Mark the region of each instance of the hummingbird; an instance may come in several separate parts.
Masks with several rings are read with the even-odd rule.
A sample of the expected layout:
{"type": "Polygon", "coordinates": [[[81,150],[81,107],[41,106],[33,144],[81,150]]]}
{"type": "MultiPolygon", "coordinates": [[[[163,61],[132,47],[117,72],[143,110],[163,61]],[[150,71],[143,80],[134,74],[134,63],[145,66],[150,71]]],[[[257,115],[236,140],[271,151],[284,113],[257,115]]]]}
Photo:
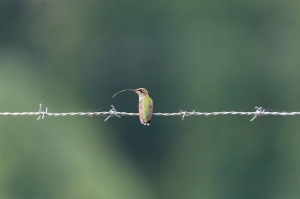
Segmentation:
{"type": "Polygon", "coordinates": [[[153,105],[153,101],[150,97],[147,90],[144,88],[140,88],[136,89],[127,89],[117,92],[113,97],[117,95],[118,93],[126,91],[132,91],[138,94],[139,98],[139,106],[138,104],[139,110],[139,118],[141,123],[149,126],[152,117],[153,105]]]}

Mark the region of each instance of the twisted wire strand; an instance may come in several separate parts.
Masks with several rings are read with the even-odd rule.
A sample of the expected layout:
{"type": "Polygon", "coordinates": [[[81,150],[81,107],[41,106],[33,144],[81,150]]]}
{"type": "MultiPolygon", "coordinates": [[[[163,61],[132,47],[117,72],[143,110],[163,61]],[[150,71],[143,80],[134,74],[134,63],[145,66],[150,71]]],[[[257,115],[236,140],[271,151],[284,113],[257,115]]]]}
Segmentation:
{"type": "MultiPolygon", "coordinates": [[[[38,112],[0,112],[0,115],[5,116],[24,116],[31,115],[38,116],[38,121],[40,118],[44,119],[44,116],[96,116],[100,115],[107,116],[107,118],[103,121],[106,121],[111,117],[115,116],[120,118],[122,116],[137,116],[140,114],[138,113],[134,113],[120,112],[116,111],[115,106],[111,105],[112,109],[110,111],[100,112],[79,112],[57,113],[52,113],[48,112],[47,106],[45,111],[41,111],[42,105],[41,103],[38,112]]],[[[300,112],[269,112],[265,111],[265,109],[261,107],[255,107],[257,111],[253,112],[238,112],[232,111],[226,112],[228,111],[218,112],[195,112],[195,110],[191,112],[183,111],[179,110],[181,111],[177,113],[154,113],[151,115],[160,116],[181,116],[183,121],[185,116],[207,116],[214,115],[212,116],[219,115],[250,115],[255,116],[249,121],[253,121],[257,116],[274,115],[287,116],[300,115],[300,112]]]]}
{"type": "MultiPolygon", "coordinates": [[[[69,112],[65,113],[37,112],[0,112],[0,115],[5,116],[38,116],[42,114],[46,116],[96,116],[101,115],[106,116],[110,115],[129,116],[137,116],[140,114],[138,113],[118,112],[119,111],[113,112],[113,113],[109,111],[110,112],[105,111],[107,112],[69,112]]],[[[289,116],[300,115],[300,112],[260,112],[259,114],[256,112],[240,112],[232,111],[226,112],[228,111],[224,111],[222,112],[185,112],[187,117],[188,116],[198,116],[205,115],[203,116],[218,115],[256,115],[263,116],[272,115],[289,116]]],[[[161,113],[157,112],[159,113],[154,113],[151,115],[160,116],[182,116],[184,112],[172,113],[161,113]]]]}

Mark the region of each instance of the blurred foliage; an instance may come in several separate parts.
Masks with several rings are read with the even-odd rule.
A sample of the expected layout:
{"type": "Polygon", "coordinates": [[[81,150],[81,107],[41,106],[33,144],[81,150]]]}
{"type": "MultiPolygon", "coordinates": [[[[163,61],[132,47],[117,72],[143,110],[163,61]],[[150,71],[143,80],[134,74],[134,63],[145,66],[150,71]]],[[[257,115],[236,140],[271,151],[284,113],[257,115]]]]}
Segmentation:
{"type": "MultiPolygon", "coordinates": [[[[261,1],[255,0],[239,1],[233,0],[225,2],[217,0],[209,1],[69,1],[16,0],[0,2],[0,112],[37,111],[39,102],[51,112],[87,111],[99,108],[109,110],[112,103],[118,111],[137,112],[138,96],[128,92],[111,99],[113,93],[126,88],[146,87],[154,101],[154,112],[176,112],[180,110],[215,111],[254,111],[255,106],[290,111],[299,111],[300,96],[298,92],[300,65],[300,4],[295,1],[261,1]]],[[[299,198],[298,188],[300,184],[299,159],[300,124],[298,117],[259,117],[252,122],[245,117],[235,116],[188,117],[182,122],[180,117],[154,117],[150,127],[141,126],[137,117],[110,118],[106,123],[102,117],[48,117],[37,122],[35,117],[0,117],[0,198],[131,198],[225,198],[299,198]]]]}

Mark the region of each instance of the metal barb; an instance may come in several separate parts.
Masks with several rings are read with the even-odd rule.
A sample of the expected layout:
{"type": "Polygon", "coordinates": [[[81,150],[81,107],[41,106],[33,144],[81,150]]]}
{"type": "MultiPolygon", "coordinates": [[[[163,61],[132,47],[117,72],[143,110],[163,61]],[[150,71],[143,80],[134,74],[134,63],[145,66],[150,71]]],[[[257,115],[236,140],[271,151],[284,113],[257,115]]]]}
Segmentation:
{"type": "Polygon", "coordinates": [[[184,120],[184,116],[185,117],[187,112],[185,110],[184,113],[181,109],[180,112],[181,116],[182,114],[182,121],[184,120]]]}
{"type": "Polygon", "coordinates": [[[255,115],[250,121],[251,123],[257,116],[261,116],[264,114],[261,114],[265,112],[265,110],[261,107],[254,107],[256,108],[255,115]]]}
{"type": "Polygon", "coordinates": [[[48,111],[48,109],[46,106],[46,111],[45,112],[41,111],[42,107],[42,105],[40,102],[39,106],[40,104],[39,111],[39,117],[36,119],[39,120],[40,118],[44,119],[44,116],[47,115],[48,111]]]}
{"type": "Polygon", "coordinates": [[[190,115],[194,114],[195,110],[194,110],[188,115],[190,115]]]}
{"type": "Polygon", "coordinates": [[[189,113],[186,111],[184,111],[180,110],[180,114],[182,115],[182,121],[183,121],[185,116],[189,116],[193,114],[195,111],[194,109],[191,113],[189,113]]]}
{"type": "Polygon", "coordinates": [[[114,106],[112,104],[111,106],[112,108],[109,112],[110,115],[103,121],[107,121],[110,117],[115,116],[119,117],[120,118],[122,117],[116,114],[117,112],[114,106]]]}

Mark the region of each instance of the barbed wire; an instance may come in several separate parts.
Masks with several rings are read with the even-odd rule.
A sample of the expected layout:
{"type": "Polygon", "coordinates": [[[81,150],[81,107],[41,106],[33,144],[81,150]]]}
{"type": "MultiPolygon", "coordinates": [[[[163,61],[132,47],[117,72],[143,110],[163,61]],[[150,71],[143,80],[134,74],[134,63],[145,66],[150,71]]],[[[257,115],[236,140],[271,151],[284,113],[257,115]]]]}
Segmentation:
{"type": "MultiPolygon", "coordinates": [[[[140,114],[138,113],[134,113],[120,112],[116,111],[115,106],[111,105],[112,109],[110,111],[98,112],[78,112],[58,113],[54,113],[48,112],[48,108],[46,107],[45,111],[42,111],[42,104],[40,104],[39,111],[37,112],[0,112],[0,115],[5,116],[38,116],[37,120],[42,119],[46,116],[91,116],[91,117],[100,115],[108,117],[103,121],[107,121],[110,117],[117,117],[121,118],[121,116],[137,116],[140,114]]],[[[214,115],[212,116],[221,115],[238,115],[255,116],[249,121],[252,121],[258,116],[276,115],[283,116],[289,116],[300,115],[300,112],[288,112],[282,111],[284,112],[265,111],[268,110],[261,107],[255,107],[256,111],[254,112],[239,112],[233,111],[211,112],[195,112],[195,109],[191,112],[179,110],[181,111],[177,113],[154,113],[151,115],[160,116],[181,116],[183,121],[184,117],[191,116],[209,116],[214,115]]]]}

